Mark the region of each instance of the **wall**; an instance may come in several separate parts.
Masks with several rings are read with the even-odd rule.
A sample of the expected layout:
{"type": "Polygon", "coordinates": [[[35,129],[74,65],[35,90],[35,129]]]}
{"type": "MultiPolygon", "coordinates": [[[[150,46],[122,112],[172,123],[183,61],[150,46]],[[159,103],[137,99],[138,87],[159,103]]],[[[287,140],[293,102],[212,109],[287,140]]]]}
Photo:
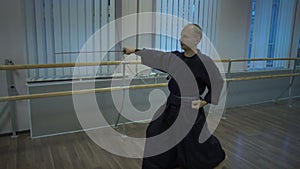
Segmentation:
{"type": "MultiPolygon", "coordinates": [[[[289,99],[289,92],[288,87],[290,83],[290,77],[283,77],[281,78],[277,78],[263,79],[243,81],[238,81],[230,82],[227,87],[227,101],[226,107],[233,107],[266,102],[274,101],[278,99],[289,99]]],[[[286,70],[278,71],[254,72],[249,72],[235,73],[231,74],[231,78],[238,77],[245,77],[258,76],[271,75],[284,74],[288,74],[291,72],[286,70]]],[[[300,88],[297,86],[300,86],[300,77],[296,76],[293,83],[292,88],[292,93],[291,97],[300,97],[300,88]]],[[[300,70],[297,70],[299,74],[300,70]]]]}
{"type": "MultiPolygon", "coordinates": [[[[6,103],[7,102],[0,102],[0,133],[10,131],[10,125],[9,121],[10,119],[9,114],[7,108],[6,111],[3,110],[6,103]],[[3,114],[1,114],[2,110],[4,111],[3,114]]],[[[5,71],[0,71],[0,89],[0,96],[7,96],[7,88],[6,79],[6,75],[5,71]]],[[[0,64],[3,65],[5,64],[5,59],[7,59],[5,56],[4,58],[1,54],[0,60],[0,64]]]]}
{"type": "MultiPolygon", "coordinates": [[[[252,4],[252,0],[221,0],[220,9],[218,35],[217,34],[218,40],[216,46],[216,48],[221,58],[225,59],[228,58],[236,59],[239,58],[247,58],[248,54],[249,35],[250,21],[250,16],[252,4]]],[[[232,67],[232,71],[236,72],[245,70],[246,66],[245,62],[242,64],[234,64],[232,67]]],[[[224,66],[228,66],[225,63],[224,66]]]]}
{"type": "MultiPolygon", "coordinates": [[[[65,96],[52,98],[34,99],[30,100],[31,114],[31,137],[41,137],[73,132],[82,130],[81,124],[78,119],[78,117],[83,117],[86,121],[88,118],[88,124],[94,126],[90,128],[103,127],[108,126],[100,122],[96,122],[93,115],[97,115],[97,118],[100,118],[99,114],[91,110],[93,99],[93,94],[87,94],[79,96],[84,98],[86,97],[89,102],[76,106],[84,107],[84,114],[80,116],[79,112],[74,110],[74,103],[71,96],[65,96]]],[[[288,96],[288,90],[284,90],[289,86],[289,77],[283,78],[265,79],[246,81],[231,82],[228,87],[226,107],[233,107],[272,101],[276,99],[283,93],[281,97],[286,99],[288,96]]],[[[141,112],[129,111],[128,107],[132,107],[128,104],[126,105],[121,113],[127,113],[134,114],[136,119],[135,121],[147,121],[152,118],[155,110],[150,111],[149,94],[155,89],[150,88],[146,89],[129,90],[129,99],[133,106],[141,112]]],[[[104,93],[97,93],[95,96],[99,108],[101,112],[108,124],[114,125],[118,117],[119,112],[115,107],[115,105],[112,99],[112,92],[106,92],[104,93]]],[[[72,83],[71,81],[55,83],[54,82],[44,83],[35,83],[29,84],[29,92],[32,94],[47,92],[64,91],[72,90],[72,83]]],[[[159,77],[154,80],[153,78],[137,79],[130,84],[150,84],[155,82],[160,83],[166,82],[165,77],[159,77]]],[[[279,73],[276,71],[272,72],[256,73],[238,73],[232,74],[232,77],[242,77],[275,74],[279,73]]],[[[293,97],[300,97],[300,88],[296,86],[300,86],[300,77],[296,77],[293,87],[293,97]]],[[[96,88],[107,87],[111,86],[111,81],[106,79],[101,80],[96,80],[95,84],[96,88]]],[[[155,109],[159,108],[161,104],[166,100],[158,94],[154,94],[157,98],[153,100],[152,104],[155,109]]],[[[74,82],[83,85],[88,84],[90,80],[82,80],[84,81],[74,82]]],[[[158,88],[168,95],[167,87],[163,88],[158,88]]],[[[118,101],[123,101],[123,97],[118,97],[118,101]]],[[[282,71],[281,74],[290,73],[287,71],[282,71]]],[[[121,118],[120,123],[124,122],[124,118],[121,118]]],[[[282,105],[285,106],[288,108],[288,105],[282,105]]]]}
{"type": "MultiPolygon", "coordinates": [[[[152,12],[153,2],[154,1],[147,1],[139,0],[135,1],[129,0],[121,0],[123,1],[118,3],[123,5],[122,6],[122,16],[126,16],[133,15],[137,14],[137,12],[141,13],[146,12],[152,12]]],[[[132,37],[123,41],[123,46],[125,46],[137,48],[151,48],[152,46],[151,39],[152,41],[152,36],[150,35],[144,35],[138,34],[138,39],[135,38],[137,37],[132,37]]],[[[122,27],[123,28],[123,32],[134,29],[134,30],[141,29],[141,27],[152,27],[152,18],[147,19],[147,25],[136,24],[137,19],[140,20],[142,19],[137,15],[135,19],[133,19],[133,23],[127,23],[123,22],[122,27]]]]}
{"type": "MultiPolygon", "coordinates": [[[[94,121],[100,119],[100,113],[105,119],[108,124],[114,125],[118,119],[119,111],[116,109],[117,105],[123,101],[130,101],[136,110],[132,109],[129,103],[125,103],[123,110],[119,112],[121,113],[134,115],[134,121],[143,121],[149,119],[151,119],[155,111],[151,109],[149,98],[149,95],[154,89],[152,88],[145,89],[129,90],[128,97],[123,97],[123,93],[120,91],[106,92],[96,93],[94,98],[92,94],[86,94],[78,96],[67,96],[51,98],[34,99],[30,100],[31,116],[31,137],[37,137],[46,136],[72,132],[82,130],[82,120],[88,120],[88,126],[92,125],[92,128],[99,127],[103,127],[108,125],[100,121],[94,121]],[[93,99],[96,99],[97,104],[96,107],[98,107],[100,112],[96,111],[93,110],[93,99]],[[83,108],[83,114],[75,108],[75,106],[83,108]],[[93,118],[95,114],[98,118],[93,118]],[[78,102],[78,98],[82,100],[78,102]],[[113,93],[115,99],[113,100],[113,93]],[[89,100],[86,103],[85,100],[89,100]]],[[[46,82],[28,84],[29,92],[30,94],[34,94],[47,92],[68,91],[72,91],[72,83],[81,87],[87,89],[90,83],[95,83],[95,88],[101,88],[113,86],[121,86],[124,82],[121,77],[120,79],[114,79],[113,84],[111,80],[107,79],[99,79],[94,82],[88,79],[79,81],[52,82],[44,83],[46,82]]],[[[156,109],[160,107],[160,105],[164,103],[164,98],[156,94],[151,102],[153,108],[156,109]]],[[[154,82],[154,79],[150,78],[145,78],[143,79],[136,79],[130,82],[131,85],[140,84],[150,84],[154,82]]],[[[166,76],[155,78],[156,83],[162,83],[166,82],[166,76]]],[[[124,118],[120,118],[119,124],[132,121],[124,118]]],[[[155,92],[159,89],[164,93],[168,93],[167,88],[162,88],[155,88],[155,92]]]]}
{"type": "MultiPolygon", "coordinates": [[[[0,51],[1,64],[3,64],[4,60],[8,59],[12,60],[15,64],[25,64],[25,34],[22,13],[22,0],[2,0],[0,3],[0,20],[1,24],[0,29],[0,51]]],[[[17,130],[25,130],[29,129],[29,124],[27,101],[16,101],[16,116],[17,130]]],[[[26,94],[26,88],[25,84],[26,80],[26,71],[14,71],[15,83],[17,89],[20,94],[26,94]]],[[[0,133],[11,132],[10,121],[7,116],[5,121],[0,121],[0,133]]],[[[0,96],[7,96],[5,73],[1,72],[0,77],[1,78],[0,85],[1,85],[0,96]]],[[[1,109],[4,103],[0,103],[0,109],[1,109]]]]}

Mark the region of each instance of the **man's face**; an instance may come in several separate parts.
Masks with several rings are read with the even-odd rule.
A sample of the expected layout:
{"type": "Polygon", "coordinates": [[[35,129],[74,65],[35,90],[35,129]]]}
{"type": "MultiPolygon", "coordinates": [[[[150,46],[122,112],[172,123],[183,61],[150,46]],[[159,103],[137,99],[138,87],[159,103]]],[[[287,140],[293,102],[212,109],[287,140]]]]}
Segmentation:
{"type": "Polygon", "coordinates": [[[193,30],[192,26],[187,26],[189,27],[186,27],[182,30],[181,35],[180,41],[181,47],[183,50],[196,49],[199,42],[197,39],[197,36],[193,34],[192,28],[193,30]]]}

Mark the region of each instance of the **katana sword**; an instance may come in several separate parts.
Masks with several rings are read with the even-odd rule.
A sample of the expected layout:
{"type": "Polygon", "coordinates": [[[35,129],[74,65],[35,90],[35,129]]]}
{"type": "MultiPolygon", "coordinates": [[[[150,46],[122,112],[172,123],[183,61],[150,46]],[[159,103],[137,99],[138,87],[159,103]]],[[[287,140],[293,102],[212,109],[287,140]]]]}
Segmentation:
{"type": "Polygon", "coordinates": [[[78,51],[74,52],[62,52],[54,53],[58,55],[71,54],[86,53],[123,53],[126,51],[124,50],[120,51],[122,50],[116,50],[114,51],[86,51],[76,52],[78,51]]]}

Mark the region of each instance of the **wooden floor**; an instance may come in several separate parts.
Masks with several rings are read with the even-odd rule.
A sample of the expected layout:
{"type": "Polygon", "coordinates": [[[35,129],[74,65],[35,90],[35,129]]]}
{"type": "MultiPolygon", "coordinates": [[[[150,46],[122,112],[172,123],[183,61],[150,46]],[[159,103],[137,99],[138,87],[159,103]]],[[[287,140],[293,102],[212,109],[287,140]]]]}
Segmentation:
{"type": "MultiPolygon", "coordinates": [[[[227,119],[221,122],[215,133],[221,142],[227,154],[228,158],[225,164],[227,169],[296,169],[300,168],[300,99],[294,99],[292,102],[292,107],[288,106],[287,101],[282,101],[278,103],[267,103],[255,105],[232,108],[227,110],[227,119]]],[[[66,168],[87,169],[139,169],[141,165],[141,159],[132,159],[116,156],[109,153],[100,148],[87,137],[85,133],[82,132],[78,133],[35,139],[30,139],[28,133],[22,133],[19,137],[14,139],[9,136],[4,136],[0,137],[0,169],[51,169],[55,168],[60,169],[66,168]]],[[[146,124],[134,124],[127,127],[128,134],[140,137],[144,135],[146,124]]]]}

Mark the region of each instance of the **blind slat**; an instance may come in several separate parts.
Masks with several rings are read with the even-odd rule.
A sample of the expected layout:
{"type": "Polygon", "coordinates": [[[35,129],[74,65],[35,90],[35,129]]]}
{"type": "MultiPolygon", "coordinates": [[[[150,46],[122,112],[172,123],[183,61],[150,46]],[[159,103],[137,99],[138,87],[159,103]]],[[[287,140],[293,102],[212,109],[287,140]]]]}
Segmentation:
{"type": "MultiPolygon", "coordinates": [[[[53,15],[52,4],[52,0],[45,0],[45,24],[46,42],[46,54],[47,58],[46,63],[55,63],[54,44],[54,38],[53,25],[53,21],[52,17],[53,15]]],[[[55,69],[47,69],[47,73],[46,76],[50,76],[52,77],[56,75],[55,73],[55,69]]]]}
{"type": "MultiPolygon", "coordinates": [[[[23,3],[25,4],[25,11],[26,29],[26,36],[27,62],[28,64],[33,63],[35,63],[37,56],[36,51],[37,53],[36,44],[36,34],[35,23],[35,19],[33,19],[35,15],[34,2],[34,0],[28,0],[27,3],[23,3]]],[[[28,70],[28,76],[30,77],[34,77],[38,74],[38,70],[36,69],[32,69],[28,70]]]]}
{"type": "MultiPolygon", "coordinates": [[[[70,4],[70,36],[70,51],[80,51],[80,49],[78,45],[78,38],[79,40],[78,31],[78,0],[72,0],[72,2],[70,4]]],[[[76,60],[77,54],[73,54],[72,56],[71,54],[70,62],[75,62],[76,60]]]]}
{"type": "MultiPolygon", "coordinates": [[[[62,32],[61,27],[62,29],[61,20],[61,4],[59,0],[53,0],[53,15],[54,27],[53,25],[54,33],[55,51],[55,52],[59,52],[63,51],[62,46],[62,32]]],[[[63,63],[63,59],[62,55],[55,55],[56,59],[56,63],[63,63]]],[[[63,68],[60,68],[56,69],[56,75],[59,76],[63,76],[63,68]]],[[[42,76],[44,75],[39,75],[42,76]]]]}
{"type": "MultiPolygon", "coordinates": [[[[65,1],[61,1],[61,8],[62,14],[61,12],[61,17],[62,23],[61,21],[62,27],[62,51],[69,51],[71,50],[70,43],[70,10],[69,6],[70,0],[63,0],[65,1]]],[[[63,63],[67,63],[72,61],[71,60],[72,55],[70,54],[65,54],[67,55],[62,55],[63,59],[63,63]]],[[[64,72],[64,76],[65,74],[66,76],[71,74],[71,68],[63,68],[64,72]]]]}
{"type": "MultiPolygon", "coordinates": [[[[35,18],[36,34],[37,52],[37,57],[35,63],[46,63],[46,50],[45,37],[44,18],[44,14],[43,9],[44,11],[43,1],[39,0],[35,0],[35,14],[36,12],[35,18]]],[[[45,69],[39,69],[38,73],[45,74],[47,73],[45,69]]]]}

